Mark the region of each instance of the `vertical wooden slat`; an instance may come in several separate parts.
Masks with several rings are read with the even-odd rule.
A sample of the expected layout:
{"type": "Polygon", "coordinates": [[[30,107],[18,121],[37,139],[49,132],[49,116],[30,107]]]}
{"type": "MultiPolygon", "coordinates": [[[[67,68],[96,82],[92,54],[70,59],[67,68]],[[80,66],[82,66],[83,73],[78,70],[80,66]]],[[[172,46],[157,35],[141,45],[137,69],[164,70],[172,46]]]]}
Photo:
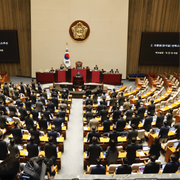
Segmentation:
{"type": "Polygon", "coordinates": [[[173,73],[174,71],[178,72],[180,67],[176,66],[162,66],[142,65],[138,65],[140,48],[141,42],[141,34],[143,31],[150,32],[180,32],[180,26],[179,22],[180,12],[180,1],[178,0],[129,0],[129,9],[128,32],[128,38],[127,61],[127,74],[136,73],[144,73],[148,72],[161,73],[167,72],[168,73],[173,73]]]}
{"type": "Polygon", "coordinates": [[[18,32],[19,52],[20,59],[20,63],[0,63],[0,72],[5,71],[7,71],[10,75],[27,76],[31,76],[31,28],[30,23],[31,25],[30,18],[30,0],[1,0],[0,3],[0,30],[17,30],[18,32]]]}

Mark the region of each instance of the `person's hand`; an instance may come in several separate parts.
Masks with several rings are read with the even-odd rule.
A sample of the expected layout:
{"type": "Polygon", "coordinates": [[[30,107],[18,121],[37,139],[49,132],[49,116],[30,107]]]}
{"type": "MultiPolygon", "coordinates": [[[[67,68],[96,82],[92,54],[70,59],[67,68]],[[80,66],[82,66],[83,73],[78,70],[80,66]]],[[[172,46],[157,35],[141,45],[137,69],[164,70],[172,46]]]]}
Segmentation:
{"type": "MultiPolygon", "coordinates": [[[[47,172],[48,180],[54,180],[54,176],[51,176],[49,172],[47,172]]],[[[52,165],[51,168],[51,172],[55,171],[54,170],[54,165],[52,165]]]]}

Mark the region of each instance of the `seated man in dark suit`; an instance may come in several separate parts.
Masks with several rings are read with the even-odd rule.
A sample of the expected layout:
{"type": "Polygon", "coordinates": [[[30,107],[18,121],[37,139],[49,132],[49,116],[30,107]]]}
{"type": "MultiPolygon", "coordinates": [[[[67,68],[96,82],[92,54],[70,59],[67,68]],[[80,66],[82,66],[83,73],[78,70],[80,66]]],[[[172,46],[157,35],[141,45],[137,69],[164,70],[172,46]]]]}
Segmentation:
{"type": "Polygon", "coordinates": [[[0,133],[0,160],[2,160],[6,159],[7,153],[8,153],[7,149],[7,145],[5,141],[3,139],[3,135],[4,134],[0,133]]]}
{"type": "Polygon", "coordinates": [[[145,174],[150,173],[148,174],[158,173],[160,168],[160,165],[159,164],[155,162],[156,158],[157,157],[153,155],[151,156],[150,157],[151,162],[145,165],[145,168],[143,174],[145,174]]]}
{"type": "Polygon", "coordinates": [[[57,153],[56,145],[54,144],[53,143],[53,138],[52,135],[49,139],[49,143],[45,145],[45,155],[47,159],[52,159],[54,164],[55,164],[56,159],[58,151],[57,153]]]}
{"type": "Polygon", "coordinates": [[[88,140],[91,145],[92,141],[92,138],[95,137],[96,137],[98,141],[99,139],[99,133],[100,132],[96,131],[96,127],[94,126],[92,126],[92,132],[91,130],[88,134],[88,140]]]}
{"type": "Polygon", "coordinates": [[[50,71],[48,72],[53,73],[54,73],[54,70],[52,66],[50,71]]]}
{"type": "Polygon", "coordinates": [[[122,161],[123,164],[120,166],[119,165],[117,169],[116,170],[116,174],[131,174],[132,169],[131,166],[128,165],[128,159],[127,158],[123,158],[122,161]]]}
{"type": "Polygon", "coordinates": [[[16,126],[18,125],[18,122],[14,122],[14,127],[12,127],[11,131],[16,144],[21,144],[21,141],[22,135],[20,127],[16,126]]]}
{"type": "Polygon", "coordinates": [[[170,157],[170,162],[167,163],[164,168],[163,173],[175,173],[177,170],[178,172],[179,164],[177,160],[177,158],[173,153],[170,157]]]}
{"type": "Polygon", "coordinates": [[[63,70],[64,68],[63,64],[60,65],[60,70],[63,70]]]}
{"type": "Polygon", "coordinates": [[[101,165],[101,159],[97,158],[96,161],[97,165],[94,167],[92,167],[90,174],[106,174],[106,170],[104,166],[101,165]]]}
{"type": "Polygon", "coordinates": [[[30,159],[32,157],[38,156],[38,145],[34,143],[35,139],[35,137],[33,136],[31,136],[30,141],[31,142],[27,144],[28,158],[30,159]]]}
{"type": "Polygon", "coordinates": [[[102,147],[98,144],[97,143],[97,139],[98,138],[94,137],[92,139],[92,144],[90,144],[87,151],[87,155],[89,158],[89,163],[90,165],[95,163],[96,159],[99,158],[100,154],[100,152],[104,151],[103,150],[102,147]]]}
{"type": "Polygon", "coordinates": [[[98,70],[98,66],[96,65],[95,64],[94,70],[98,70]]]}
{"type": "Polygon", "coordinates": [[[55,131],[55,125],[52,125],[51,128],[53,130],[49,131],[48,132],[48,137],[52,136],[53,138],[53,143],[56,144],[57,143],[57,139],[56,139],[58,135],[57,131],[55,131]]]}
{"type": "Polygon", "coordinates": [[[81,74],[79,70],[76,74],[76,77],[81,77],[81,74]]]}
{"type": "Polygon", "coordinates": [[[116,68],[115,74],[119,74],[118,68],[117,70],[116,68]]]}

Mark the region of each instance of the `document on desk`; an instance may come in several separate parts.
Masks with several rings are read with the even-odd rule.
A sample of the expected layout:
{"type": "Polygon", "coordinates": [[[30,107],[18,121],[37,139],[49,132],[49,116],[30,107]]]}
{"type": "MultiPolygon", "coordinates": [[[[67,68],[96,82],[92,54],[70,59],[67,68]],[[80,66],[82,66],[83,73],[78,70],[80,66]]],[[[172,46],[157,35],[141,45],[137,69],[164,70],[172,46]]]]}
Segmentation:
{"type": "Polygon", "coordinates": [[[138,152],[140,156],[144,156],[145,155],[143,151],[138,151],[138,152]]]}
{"type": "Polygon", "coordinates": [[[86,126],[84,126],[84,130],[88,130],[88,127],[86,126]]]}

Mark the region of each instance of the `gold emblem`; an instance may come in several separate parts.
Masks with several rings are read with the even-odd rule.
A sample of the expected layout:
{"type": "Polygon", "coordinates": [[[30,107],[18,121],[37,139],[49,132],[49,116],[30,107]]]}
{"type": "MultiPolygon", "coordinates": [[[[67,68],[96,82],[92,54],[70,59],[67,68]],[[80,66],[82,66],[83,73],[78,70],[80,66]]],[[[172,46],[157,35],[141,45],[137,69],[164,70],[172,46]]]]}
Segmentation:
{"type": "Polygon", "coordinates": [[[82,41],[86,40],[89,36],[90,32],[90,28],[88,24],[84,21],[80,20],[78,20],[74,21],[70,26],[69,29],[69,33],[73,40],[74,39],[76,41],[82,41]]]}
{"type": "Polygon", "coordinates": [[[79,22],[74,26],[72,27],[73,37],[76,39],[80,39],[78,38],[82,39],[85,39],[87,31],[88,31],[88,28],[80,22],[79,22]]]}

